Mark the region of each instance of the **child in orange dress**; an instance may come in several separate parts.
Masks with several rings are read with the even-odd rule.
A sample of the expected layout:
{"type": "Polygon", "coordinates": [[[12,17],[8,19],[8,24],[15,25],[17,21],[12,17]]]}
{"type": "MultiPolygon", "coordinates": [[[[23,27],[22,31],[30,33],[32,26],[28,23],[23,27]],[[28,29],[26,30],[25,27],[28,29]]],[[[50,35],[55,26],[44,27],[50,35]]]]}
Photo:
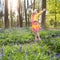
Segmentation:
{"type": "Polygon", "coordinates": [[[32,31],[34,32],[35,36],[35,40],[41,40],[39,33],[39,32],[41,29],[41,27],[38,21],[40,15],[45,11],[47,10],[45,9],[44,9],[38,13],[37,9],[36,8],[31,16],[32,24],[32,31]]]}

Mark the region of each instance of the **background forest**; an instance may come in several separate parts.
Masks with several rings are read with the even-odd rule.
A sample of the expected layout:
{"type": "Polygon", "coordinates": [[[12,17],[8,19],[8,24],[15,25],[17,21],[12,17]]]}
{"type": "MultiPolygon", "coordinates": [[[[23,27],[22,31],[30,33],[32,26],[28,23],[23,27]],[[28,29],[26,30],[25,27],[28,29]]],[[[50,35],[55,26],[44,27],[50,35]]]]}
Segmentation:
{"type": "Polygon", "coordinates": [[[52,0],[54,1],[50,0],[0,0],[0,28],[6,28],[19,27],[30,27],[31,25],[31,16],[32,12],[34,9],[38,9],[40,11],[44,8],[46,8],[46,12],[42,14],[42,16],[40,18],[40,23],[44,29],[44,27],[47,28],[45,27],[50,28],[60,28],[60,8],[59,10],[60,4],[60,0],[52,0]]]}

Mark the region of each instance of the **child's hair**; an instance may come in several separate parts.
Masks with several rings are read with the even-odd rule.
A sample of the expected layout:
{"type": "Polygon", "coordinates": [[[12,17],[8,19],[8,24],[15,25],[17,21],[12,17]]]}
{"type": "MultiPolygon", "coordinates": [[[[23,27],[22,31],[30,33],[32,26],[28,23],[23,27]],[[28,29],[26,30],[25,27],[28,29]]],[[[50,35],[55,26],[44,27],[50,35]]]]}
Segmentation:
{"type": "Polygon", "coordinates": [[[35,14],[36,10],[38,14],[39,10],[38,9],[34,9],[33,14],[35,14]]]}
{"type": "Polygon", "coordinates": [[[38,12],[39,12],[38,8],[37,11],[38,12]]]}
{"type": "Polygon", "coordinates": [[[31,13],[33,14],[37,11],[39,14],[39,10],[37,9],[33,9],[35,10],[31,9],[31,13]]]}

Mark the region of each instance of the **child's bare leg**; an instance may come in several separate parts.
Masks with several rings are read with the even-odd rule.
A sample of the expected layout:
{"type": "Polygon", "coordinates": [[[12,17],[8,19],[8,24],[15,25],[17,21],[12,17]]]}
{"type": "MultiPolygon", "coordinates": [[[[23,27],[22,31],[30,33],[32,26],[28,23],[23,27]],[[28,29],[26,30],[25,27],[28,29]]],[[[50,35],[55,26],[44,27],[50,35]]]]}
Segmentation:
{"type": "Polygon", "coordinates": [[[35,34],[35,41],[37,41],[38,40],[36,31],[34,34],[35,34]]]}
{"type": "Polygon", "coordinates": [[[40,32],[37,32],[38,40],[41,40],[39,33],[40,32]]]}

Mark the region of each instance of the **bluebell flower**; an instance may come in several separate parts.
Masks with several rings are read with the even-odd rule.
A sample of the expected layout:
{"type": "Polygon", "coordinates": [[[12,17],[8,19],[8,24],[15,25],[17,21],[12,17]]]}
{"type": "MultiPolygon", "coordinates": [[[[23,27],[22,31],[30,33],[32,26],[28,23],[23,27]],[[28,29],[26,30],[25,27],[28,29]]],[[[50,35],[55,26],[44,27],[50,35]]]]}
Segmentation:
{"type": "Polygon", "coordinates": [[[0,54],[0,58],[2,56],[1,52],[0,54]]]}
{"type": "Polygon", "coordinates": [[[20,46],[20,50],[21,54],[23,52],[23,48],[21,44],[20,46]]]}
{"type": "Polygon", "coordinates": [[[26,53],[27,56],[28,54],[28,50],[27,49],[25,53],[26,53]]]}

